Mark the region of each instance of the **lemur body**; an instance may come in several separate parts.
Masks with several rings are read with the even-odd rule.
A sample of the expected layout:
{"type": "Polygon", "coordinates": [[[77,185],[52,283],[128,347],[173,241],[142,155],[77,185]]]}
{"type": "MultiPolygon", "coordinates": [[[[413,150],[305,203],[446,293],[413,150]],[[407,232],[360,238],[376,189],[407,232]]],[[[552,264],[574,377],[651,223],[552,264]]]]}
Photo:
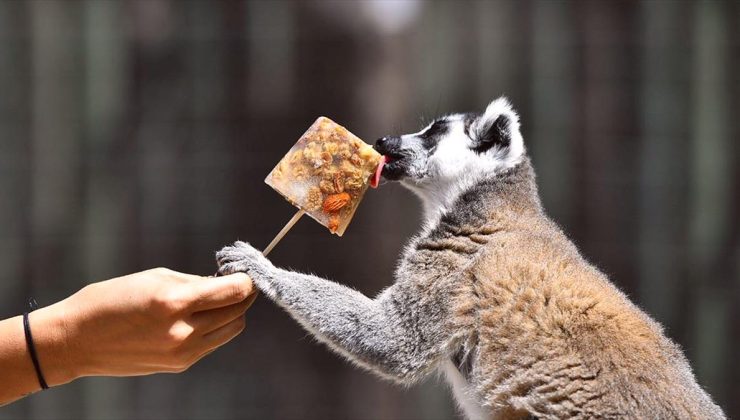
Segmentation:
{"type": "Polygon", "coordinates": [[[480,115],[460,114],[441,118],[418,133],[380,139],[375,147],[391,159],[383,173],[386,178],[400,181],[423,199],[427,219],[421,233],[408,244],[397,269],[395,282],[373,300],[352,289],[318,277],[275,268],[259,251],[241,241],[217,253],[221,274],[246,271],[263,292],[281,306],[318,339],[354,363],[397,382],[411,384],[435,370],[443,370],[463,411],[470,419],[559,418],[595,418],[708,419],[725,418],[721,410],[699,386],[681,350],[663,334],[661,327],[635,306],[595,268],[585,261],[573,244],[544,213],[537,192],[534,173],[519,132],[518,118],[506,100],[500,97],[480,115]]]}

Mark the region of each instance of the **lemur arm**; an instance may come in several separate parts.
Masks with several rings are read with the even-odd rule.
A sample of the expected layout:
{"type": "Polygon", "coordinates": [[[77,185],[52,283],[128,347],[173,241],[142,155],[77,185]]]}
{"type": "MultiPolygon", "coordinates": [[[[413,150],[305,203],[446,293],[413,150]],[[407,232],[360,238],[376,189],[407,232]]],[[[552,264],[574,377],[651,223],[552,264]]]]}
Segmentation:
{"type": "Polygon", "coordinates": [[[446,311],[445,296],[425,297],[411,285],[395,284],[384,291],[376,299],[371,299],[355,290],[316,276],[298,273],[276,268],[260,252],[244,242],[237,242],[232,246],[226,247],[217,253],[220,274],[227,274],[240,271],[249,274],[260,290],[285,309],[303,326],[336,351],[350,360],[383,376],[400,382],[411,383],[425,375],[444,351],[447,340],[443,328],[446,311]]]}

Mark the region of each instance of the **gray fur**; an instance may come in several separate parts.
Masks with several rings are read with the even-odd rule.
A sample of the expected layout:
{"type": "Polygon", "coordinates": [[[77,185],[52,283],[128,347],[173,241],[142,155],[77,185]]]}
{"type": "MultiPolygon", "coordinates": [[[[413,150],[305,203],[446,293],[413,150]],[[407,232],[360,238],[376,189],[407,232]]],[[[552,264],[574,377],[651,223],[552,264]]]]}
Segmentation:
{"type": "Polygon", "coordinates": [[[220,251],[217,256],[221,273],[246,272],[252,277],[258,288],[291,314],[294,318],[317,338],[348,359],[389,379],[410,384],[426,375],[447,354],[454,335],[444,326],[449,318],[449,292],[457,274],[455,264],[450,264],[446,268],[438,269],[438,261],[428,260],[430,270],[420,273],[413,273],[402,264],[396,276],[405,280],[396,282],[373,300],[350,288],[312,275],[283,270],[275,267],[260,252],[243,241],[220,251]],[[419,293],[419,287],[427,288],[431,293],[424,295],[419,293]]]}

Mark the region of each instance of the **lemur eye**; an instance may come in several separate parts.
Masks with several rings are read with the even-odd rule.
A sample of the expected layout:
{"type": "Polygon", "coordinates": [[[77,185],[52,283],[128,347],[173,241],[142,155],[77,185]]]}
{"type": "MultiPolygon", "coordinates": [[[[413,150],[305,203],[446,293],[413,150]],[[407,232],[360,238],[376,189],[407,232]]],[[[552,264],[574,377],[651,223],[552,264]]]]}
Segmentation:
{"type": "Polygon", "coordinates": [[[423,137],[430,138],[442,134],[446,131],[446,122],[438,120],[433,123],[428,129],[423,132],[423,137]]]}

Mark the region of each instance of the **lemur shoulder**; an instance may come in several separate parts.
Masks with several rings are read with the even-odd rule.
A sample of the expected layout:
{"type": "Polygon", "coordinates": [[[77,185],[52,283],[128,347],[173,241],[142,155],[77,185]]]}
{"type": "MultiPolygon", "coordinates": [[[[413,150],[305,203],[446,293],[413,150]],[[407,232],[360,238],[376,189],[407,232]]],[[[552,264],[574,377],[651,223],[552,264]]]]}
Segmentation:
{"type": "Polygon", "coordinates": [[[598,270],[586,261],[568,238],[544,213],[535,182],[535,175],[520,133],[518,117],[506,99],[498,98],[480,114],[456,114],[440,118],[417,133],[379,138],[375,148],[389,159],[382,176],[400,183],[421,197],[427,219],[419,235],[408,244],[399,263],[394,283],[373,299],[330,280],[277,268],[250,245],[240,241],[216,253],[220,273],[248,272],[259,289],[287,311],[315,337],[352,362],[383,377],[409,385],[435,370],[444,371],[462,411],[470,419],[583,418],[720,419],[725,415],[697,383],[686,358],[676,344],[665,336],[660,325],[639,309],[598,270]]]}

